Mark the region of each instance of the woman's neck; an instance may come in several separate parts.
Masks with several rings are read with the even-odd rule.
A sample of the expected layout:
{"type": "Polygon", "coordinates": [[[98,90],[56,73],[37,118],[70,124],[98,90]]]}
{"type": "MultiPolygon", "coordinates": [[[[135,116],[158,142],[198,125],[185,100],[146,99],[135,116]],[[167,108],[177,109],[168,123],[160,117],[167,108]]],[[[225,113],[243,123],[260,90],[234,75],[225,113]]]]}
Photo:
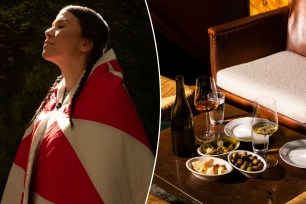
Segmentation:
{"type": "Polygon", "coordinates": [[[73,63],[67,64],[60,66],[60,68],[61,70],[66,83],[66,87],[65,87],[67,92],[70,92],[71,90],[82,75],[83,73],[86,68],[86,66],[85,62],[77,62],[73,63]]]}
{"type": "Polygon", "coordinates": [[[81,76],[83,72],[83,69],[81,72],[77,73],[72,73],[74,74],[68,73],[63,73],[63,75],[65,79],[66,85],[66,89],[65,87],[66,92],[70,92],[71,90],[74,86],[81,76]]]}

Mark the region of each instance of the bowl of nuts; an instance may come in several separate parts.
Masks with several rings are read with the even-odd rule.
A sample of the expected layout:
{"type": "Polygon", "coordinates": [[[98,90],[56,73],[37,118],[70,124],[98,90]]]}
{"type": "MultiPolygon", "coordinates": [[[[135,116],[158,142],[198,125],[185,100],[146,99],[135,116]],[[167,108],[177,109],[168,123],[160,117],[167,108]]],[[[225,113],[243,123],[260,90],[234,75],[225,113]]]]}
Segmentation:
{"type": "Polygon", "coordinates": [[[256,178],[262,174],[266,169],[267,168],[267,164],[264,158],[257,154],[249,151],[243,150],[237,150],[230,152],[228,156],[228,161],[232,166],[234,168],[241,172],[244,175],[249,178],[256,178]]]}
{"type": "Polygon", "coordinates": [[[240,142],[238,139],[231,137],[222,137],[224,138],[215,139],[204,143],[200,145],[200,146],[197,150],[198,154],[202,156],[218,157],[221,158],[226,159],[229,153],[230,152],[235,150],[240,146],[240,142]]]}

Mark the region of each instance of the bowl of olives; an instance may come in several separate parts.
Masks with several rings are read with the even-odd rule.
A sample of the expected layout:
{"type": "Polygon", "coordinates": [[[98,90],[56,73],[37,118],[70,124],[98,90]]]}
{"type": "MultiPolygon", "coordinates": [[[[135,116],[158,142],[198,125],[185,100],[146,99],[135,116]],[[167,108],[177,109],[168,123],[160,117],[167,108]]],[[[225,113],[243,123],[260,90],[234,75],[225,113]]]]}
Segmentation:
{"type": "Polygon", "coordinates": [[[262,174],[266,169],[267,168],[267,164],[264,158],[257,154],[249,151],[243,150],[236,150],[231,152],[228,156],[228,161],[233,167],[239,171],[244,175],[249,178],[256,178],[262,174]]]}
{"type": "Polygon", "coordinates": [[[228,155],[230,152],[235,150],[239,147],[240,143],[241,142],[237,139],[232,137],[222,137],[224,138],[220,138],[209,141],[202,144],[200,146],[197,150],[198,154],[202,156],[208,156],[217,157],[221,158],[226,159],[228,155]]]}

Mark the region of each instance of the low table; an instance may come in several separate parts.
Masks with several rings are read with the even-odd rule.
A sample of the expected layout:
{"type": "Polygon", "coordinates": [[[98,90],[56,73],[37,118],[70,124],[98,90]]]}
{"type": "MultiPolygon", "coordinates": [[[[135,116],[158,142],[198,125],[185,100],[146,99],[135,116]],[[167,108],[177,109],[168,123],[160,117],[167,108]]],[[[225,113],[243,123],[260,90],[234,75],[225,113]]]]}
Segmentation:
{"type": "MultiPolygon", "coordinates": [[[[306,191],[306,169],[297,168],[289,165],[282,160],[279,155],[279,148],[287,142],[299,139],[306,139],[305,136],[287,128],[280,126],[278,130],[274,135],[270,137],[270,144],[268,154],[273,154],[279,160],[279,164],[271,169],[267,169],[262,176],[256,179],[248,179],[235,169],[226,180],[213,182],[202,180],[196,177],[186,168],[185,163],[189,158],[181,158],[176,156],[172,153],[171,138],[171,128],[163,130],[160,134],[158,153],[154,173],[153,182],[168,192],[180,198],[183,203],[206,203],[210,204],[215,203],[246,203],[250,204],[255,203],[286,203],[305,191],[306,191]]],[[[225,109],[225,120],[242,117],[251,116],[251,114],[234,107],[226,104],[225,109]]],[[[205,114],[200,114],[194,118],[195,124],[195,131],[197,132],[200,126],[205,126],[205,114]]],[[[239,149],[243,149],[252,151],[252,146],[250,142],[241,142],[239,149]]],[[[220,125],[215,128],[224,138],[226,136],[223,130],[224,125],[220,125]]]]}

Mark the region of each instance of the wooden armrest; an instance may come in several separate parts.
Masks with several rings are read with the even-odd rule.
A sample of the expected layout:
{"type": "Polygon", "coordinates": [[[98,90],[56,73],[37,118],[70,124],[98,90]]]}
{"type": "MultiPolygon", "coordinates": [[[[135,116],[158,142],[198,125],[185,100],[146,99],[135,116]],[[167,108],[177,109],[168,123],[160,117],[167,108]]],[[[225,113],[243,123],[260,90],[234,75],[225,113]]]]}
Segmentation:
{"type": "Polygon", "coordinates": [[[293,199],[287,202],[286,204],[301,204],[306,203],[306,192],[303,192],[303,193],[299,195],[293,199]]]}
{"type": "Polygon", "coordinates": [[[243,18],[223,24],[208,28],[208,32],[210,41],[210,56],[212,77],[216,77],[216,73],[221,69],[235,65],[248,62],[286,49],[287,28],[288,16],[289,11],[288,6],[282,8],[256,15],[243,18]]]}

